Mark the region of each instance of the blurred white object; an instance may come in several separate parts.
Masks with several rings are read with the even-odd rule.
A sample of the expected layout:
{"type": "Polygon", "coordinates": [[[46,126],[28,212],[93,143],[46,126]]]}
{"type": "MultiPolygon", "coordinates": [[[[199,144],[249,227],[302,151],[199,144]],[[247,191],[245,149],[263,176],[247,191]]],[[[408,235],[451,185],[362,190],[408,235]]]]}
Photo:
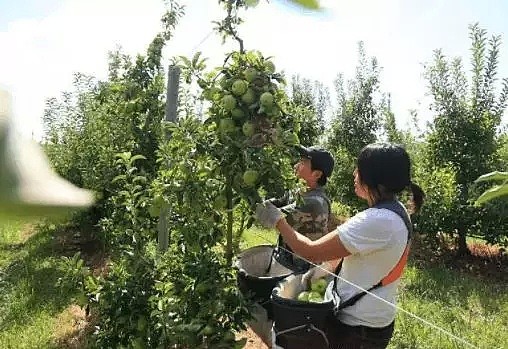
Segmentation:
{"type": "Polygon", "coordinates": [[[46,156],[38,144],[30,140],[24,139],[14,131],[11,118],[11,102],[8,92],[0,89],[0,221],[12,218],[34,218],[59,216],[75,209],[85,208],[91,205],[94,200],[91,192],[77,187],[57,175],[52,169],[46,156]]]}

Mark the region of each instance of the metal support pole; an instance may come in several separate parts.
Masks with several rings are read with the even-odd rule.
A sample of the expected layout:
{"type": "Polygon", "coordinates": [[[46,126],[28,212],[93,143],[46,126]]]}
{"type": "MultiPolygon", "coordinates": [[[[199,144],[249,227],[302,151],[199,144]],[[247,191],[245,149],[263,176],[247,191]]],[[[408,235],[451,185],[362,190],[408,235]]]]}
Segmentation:
{"type": "MultiPolygon", "coordinates": [[[[174,122],[178,121],[177,120],[178,100],[180,68],[176,66],[170,66],[168,70],[167,93],[166,98],[165,121],[174,122]]],[[[161,212],[157,228],[158,230],[158,243],[160,251],[165,251],[168,249],[169,241],[169,234],[167,220],[169,210],[166,206],[161,212]]],[[[171,135],[165,135],[169,138],[171,135]]]]}

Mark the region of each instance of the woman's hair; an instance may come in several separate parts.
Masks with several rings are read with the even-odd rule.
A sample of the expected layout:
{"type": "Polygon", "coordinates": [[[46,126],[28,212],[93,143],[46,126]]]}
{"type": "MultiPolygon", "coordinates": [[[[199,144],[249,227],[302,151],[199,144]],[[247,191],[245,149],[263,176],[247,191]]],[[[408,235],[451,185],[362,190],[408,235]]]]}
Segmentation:
{"type": "Polygon", "coordinates": [[[413,211],[418,211],[421,207],[425,196],[423,190],[416,184],[412,183],[411,178],[411,164],[409,156],[405,149],[399,145],[387,143],[374,143],[368,145],[363,148],[357,160],[357,167],[361,183],[367,187],[369,193],[373,198],[374,203],[385,199],[389,199],[406,189],[412,190],[412,197],[413,211]]]}

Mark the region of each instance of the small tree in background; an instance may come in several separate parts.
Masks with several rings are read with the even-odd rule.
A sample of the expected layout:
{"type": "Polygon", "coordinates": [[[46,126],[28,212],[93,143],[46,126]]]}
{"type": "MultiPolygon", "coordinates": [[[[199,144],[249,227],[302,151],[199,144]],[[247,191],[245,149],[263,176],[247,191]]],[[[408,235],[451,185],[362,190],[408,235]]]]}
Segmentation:
{"type": "Polygon", "coordinates": [[[324,132],[325,124],[325,116],[330,106],[330,97],[328,89],[321,83],[317,81],[312,81],[297,75],[292,77],[291,83],[289,85],[290,104],[289,109],[289,113],[300,119],[300,128],[298,135],[301,144],[307,146],[318,144],[324,132]]]}
{"type": "Polygon", "coordinates": [[[468,253],[466,238],[467,233],[473,233],[490,235],[477,223],[489,217],[484,212],[473,208],[470,204],[470,193],[472,182],[482,174],[493,170],[498,162],[497,154],[498,140],[497,131],[505,108],[508,95],[508,79],[502,80],[502,89],[499,94],[496,87],[499,56],[500,36],[492,36],[489,40],[485,31],[476,24],[470,26],[472,78],[469,83],[459,57],[449,61],[440,50],[435,51],[433,62],[425,68],[425,76],[429,84],[430,93],[434,100],[431,109],[435,115],[428,138],[429,148],[429,159],[435,167],[451,166],[456,174],[456,181],[459,186],[459,198],[460,208],[457,216],[450,218],[457,233],[458,250],[460,254],[468,253]]]}
{"type": "Polygon", "coordinates": [[[380,68],[375,57],[368,58],[365,52],[363,43],[361,41],[358,46],[359,61],[356,70],[355,78],[349,81],[346,86],[341,73],[335,81],[338,108],[331,122],[331,131],[328,136],[327,145],[334,155],[337,166],[331,179],[329,189],[333,197],[339,201],[357,206],[359,203],[353,190],[352,181],[352,175],[357,157],[363,147],[377,140],[377,133],[381,125],[380,119],[381,109],[376,100],[379,89],[379,80],[380,68]]]}

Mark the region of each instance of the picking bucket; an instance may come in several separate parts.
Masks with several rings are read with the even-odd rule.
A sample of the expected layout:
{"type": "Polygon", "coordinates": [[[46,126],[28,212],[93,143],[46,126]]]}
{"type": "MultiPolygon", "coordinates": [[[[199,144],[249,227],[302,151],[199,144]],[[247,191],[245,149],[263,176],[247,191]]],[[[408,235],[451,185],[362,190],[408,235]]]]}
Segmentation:
{"type": "Polygon", "coordinates": [[[272,291],[279,281],[295,273],[279,263],[273,258],[275,246],[271,245],[260,245],[245,250],[238,255],[235,265],[237,272],[237,281],[239,288],[243,295],[250,298],[256,302],[260,303],[271,314],[270,298],[272,291]]]}
{"type": "Polygon", "coordinates": [[[316,303],[297,300],[297,295],[301,292],[306,290],[302,282],[302,275],[292,275],[282,281],[273,289],[271,299],[274,323],[273,328],[272,339],[274,347],[288,349],[329,349],[328,327],[333,317],[334,304],[332,300],[326,300],[316,303]]]}

